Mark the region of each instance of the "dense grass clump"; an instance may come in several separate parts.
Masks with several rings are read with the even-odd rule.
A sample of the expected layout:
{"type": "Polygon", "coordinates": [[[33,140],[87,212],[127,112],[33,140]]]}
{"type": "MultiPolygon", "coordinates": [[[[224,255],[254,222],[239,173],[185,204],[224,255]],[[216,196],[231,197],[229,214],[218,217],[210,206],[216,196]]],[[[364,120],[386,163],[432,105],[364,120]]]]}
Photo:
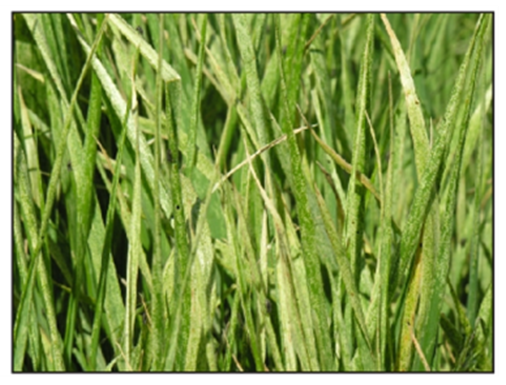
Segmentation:
{"type": "Polygon", "coordinates": [[[14,371],[492,371],[492,264],[492,14],[14,14],[13,141],[14,204],[13,237],[14,371]]]}

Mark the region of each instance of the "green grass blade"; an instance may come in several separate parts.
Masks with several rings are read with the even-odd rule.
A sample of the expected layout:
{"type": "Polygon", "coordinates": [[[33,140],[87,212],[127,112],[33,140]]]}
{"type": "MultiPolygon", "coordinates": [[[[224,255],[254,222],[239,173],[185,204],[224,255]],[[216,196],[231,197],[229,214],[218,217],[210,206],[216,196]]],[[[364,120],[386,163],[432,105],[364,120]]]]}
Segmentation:
{"type": "Polygon", "coordinates": [[[327,233],[332,244],[337,261],[346,290],[350,298],[351,305],[362,332],[367,336],[367,331],[364,314],[361,303],[360,304],[359,294],[352,273],[350,263],[345,254],[341,239],[340,239],[326,206],[325,202],[319,190],[315,185],[315,190],[327,233]]]}
{"type": "MultiPolygon", "coordinates": [[[[155,370],[163,370],[163,364],[162,354],[165,349],[164,343],[165,339],[164,334],[164,314],[162,268],[161,229],[160,185],[156,183],[153,190],[154,210],[154,253],[152,261],[151,269],[153,277],[153,293],[151,303],[152,328],[149,337],[150,341],[150,345],[149,353],[147,357],[148,363],[150,358],[153,360],[151,367],[155,370]]],[[[161,71],[157,71],[156,84],[156,126],[154,138],[154,179],[157,181],[161,179],[161,170],[160,165],[162,150],[162,141],[161,137],[162,123],[162,112],[163,80],[161,71]]],[[[158,61],[157,68],[162,68],[163,52],[163,34],[164,28],[163,15],[159,15],[159,33],[158,61]]],[[[135,73],[131,78],[135,79],[135,73]]]]}
{"type": "MultiPolygon", "coordinates": [[[[314,222],[309,206],[306,194],[307,187],[305,178],[302,172],[301,163],[301,156],[293,132],[290,128],[288,118],[283,123],[282,128],[287,137],[290,154],[294,185],[294,191],[297,203],[297,212],[301,225],[303,256],[304,263],[307,274],[309,297],[314,308],[314,313],[313,320],[315,331],[315,335],[319,352],[319,356],[320,366],[322,370],[330,369],[332,365],[330,361],[330,340],[328,330],[324,327],[325,313],[323,301],[324,295],[321,280],[320,264],[319,259],[315,253],[316,248],[314,222]]],[[[282,79],[282,88],[285,93],[283,97],[285,100],[285,109],[287,116],[290,116],[290,110],[295,110],[295,105],[289,106],[290,97],[286,89],[286,82],[282,79]]],[[[281,78],[285,78],[283,65],[281,62],[281,78]]],[[[281,49],[278,43],[277,47],[279,56],[281,57],[281,49]]],[[[297,77],[293,73],[292,77],[297,77]]],[[[303,49],[302,43],[300,48],[303,49]]],[[[279,29],[277,33],[279,36],[279,29]]]]}
{"type": "MultiPolygon", "coordinates": [[[[95,309],[95,315],[92,330],[91,355],[90,370],[94,370],[96,363],[96,357],[99,341],[103,310],[106,304],[105,299],[107,287],[107,278],[109,271],[109,266],[112,262],[110,260],[110,256],[112,240],[112,234],[114,230],[114,215],[116,208],[116,199],[112,199],[107,211],[106,220],[106,224],[104,240],[101,253],[101,260],[99,281],[97,293],[97,297],[95,309]]],[[[117,155],[113,181],[111,191],[111,196],[115,198],[120,174],[121,160],[123,155],[126,132],[126,128],[124,128],[119,143],[118,155],[117,155]]]]}
{"type": "MultiPolygon", "coordinates": [[[[98,58],[94,57],[91,63],[96,74],[100,80],[104,91],[111,103],[118,117],[121,119],[126,115],[126,110],[127,106],[121,95],[101,62],[98,58]]],[[[145,138],[141,136],[140,141],[140,148],[141,164],[143,169],[143,173],[146,177],[151,188],[155,185],[154,176],[153,157],[147,146],[145,138]]],[[[170,217],[172,204],[168,192],[166,188],[162,188],[160,191],[161,206],[167,217],[170,217]]],[[[134,148],[136,141],[135,129],[133,119],[131,116],[127,121],[127,137],[134,148]]],[[[90,49],[85,41],[78,34],[78,38],[84,50],[88,53],[90,49]]],[[[68,18],[75,27],[75,23],[71,17],[68,18]]]]}
{"type": "Polygon", "coordinates": [[[84,159],[80,164],[81,173],[76,172],[72,174],[76,180],[78,202],[77,209],[77,221],[80,225],[77,231],[76,256],[77,256],[74,269],[76,273],[73,284],[73,292],[69,306],[70,310],[67,314],[67,324],[64,342],[65,348],[65,358],[69,367],[73,350],[73,345],[74,331],[81,294],[81,285],[83,281],[85,273],[84,265],[87,252],[87,243],[91,222],[92,213],[93,173],[95,164],[96,146],[96,137],[99,131],[101,108],[101,99],[100,86],[96,78],[94,78],[94,84],[88,116],[86,137],[84,149],[84,159]]]}
{"type": "MultiPolygon", "coordinates": [[[[241,55],[242,63],[245,69],[248,93],[250,94],[251,112],[260,146],[266,145],[269,141],[267,130],[266,118],[264,113],[263,104],[261,93],[260,83],[257,71],[257,61],[255,55],[253,41],[248,30],[247,23],[247,14],[235,14],[232,15],[237,35],[237,40],[241,55]]],[[[265,160],[267,168],[270,168],[270,155],[267,153],[261,156],[265,160]]]]}
{"type": "Polygon", "coordinates": [[[390,24],[386,15],[382,13],[381,17],[390,38],[398,68],[406,102],[407,113],[408,115],[415,153],[415,158],[418,174],[422,175],[430,154],[429,147],[429,140],[428,138],[421,106],[418,98],[408,62],[395,33],[390,24]]]}
{"type": "MultiPolygon", "coordinates": [[[[350,262],[351,272],[356,286],[359,282],[362,244],[364,199],[365,192],[363,187],[357,185],[356,181],[358,173],[364,173],[365,169],[365,162],[366,140],[365,126],[366,120],[365,114],[369,104],[369,98],[371,73],[371,69],[374,28],[374,15],[368,15],[367,20],[367,35],[363,53],[357,95],[358,99],[356,113],[356,128],[354,138],[351,178],[348,185],[345,226],[346,255],[350,262]]],[[[359,333],[357,337],[359,341],[359,354],[362,359],[367,359],[368,352],[363,351],[360,347],[360,339],[362,338],[359,333]]],[[[372,346],[366,331],[363,336],[368,347],[372,350],[372,346]]],[[[365,367],[364,370],[373,370],[375,367],[365,367]]],[[[347,327],[352,328],[349,317],[347,327]]]]}
{"type": "MultiPolygon", "coordinates": [[[[277,236],[281,243],[281,252],[285,255],[287,242],[285,238],[284,227],[280,216],[271,200],[267,195],[266,191],[263,189],[254,169],[251,162],[251,157],[247,154],[250,170],[252,175],[264,201],[274,220],[277,236]]],[[[314,357],[311,359],[305,355],[305,349],[312,352],[314,355],[314,339],[312,341],[306,344],[307,348],[300,349],[298,354],[300,354],[304,363],[302,363],[303,368],[307,367],[307,361],[309,361],[309,365],[314,371],[319,367],[314,357]]],[[[299,310],[302,314],[305,312],[301,309],[308,309],[307,305],[299,305],[305,301],[299,297],[305,297],[306,303],[309,298],[307,294],[304,296],[298,296],[299,306],[299,310]]],[[[290,350],[290,358],[287,364],[295,370],[296,367],[293,354],[293,350],[290,350]]],[[[262,307],[266,300],[265,293],[260,289],[260,298],[259,302],[262,307]]],[[[304,327],[306,328],[306,339],[311,339],[311,331],[307,329],[308,322],[306,321],[304,327]]],[[[270,343],[276,347],[276,341],[270,338],[270,343]]],[[[261,279],[258,275],[254,277],[256,282],[261,281],[261,279]]],[[[296,312],[293,305],[291,310],[286,309],[285,311],[296,312]]],[[[286,293],[288,297],[287,300],[290,301],[291,297],[289,293],[286,293]]],[[[256,270],[254,265],[252,268],[255,276],[256,270]]],[[[289,330],[291,329],[291,325],[284,326],[289,330]]],[[[282,269],[286,269],[288,267],[283,264],[282,269]]],[[[306,313],[306,320],[311,316],[306,313]]],[[[264,323],[262,315],[260,322],[264,323]]],[[[294,291],[292,286],[290,289],[284,289],[294,291]]],[[[297,335],[300,339],[300,334],[297,335]]],[[[288,285],[294,285],[289,283],[288,285]]]]}
{"type": "Polygon", "coordinates": [[[357,95],[359,99],[357,109],[355,141],[353,150],[352,169],[351,178],[348,186],[347,199],[346,239],[347,247],[347,255],[351,262],[351,267],[355,282],[358,282],[358,269],[357,265],[361,248],[362,216],[359,212],[359,208],[363,203],[363,189],[356,186],[356,174],[364,172],[365,154],[365,114],[369,101],[370,75],[370,69],[372,58],[372,45],[374,26],[374,17],[368,15],[367,38],[364,50],[357,95]]]}
{"type": "MultiPolygon", "coordinates": [[[[31,250],[35,248],[37,237],[37,222],[32,201],[30,192],[26,162],[27,162],[22,151],[20,142],[16,134],[14,137],[14,177],[16,181],[15,187],[16,197],[19,205],[21,218],[25,226],[25,231],[30,249],[31,250]]],[[[30,315],[33,310],[34,303],[32,302],[23,309],[20,304],[17,310],[20,319],[17,333],[14,338],[14,349],[13,366],[15,371],[21,371],[26,351],[27,340],[30,336],[30,323],[33,327],[37,327],[37,323],[32,323],[33,318],[30,315]]],[[[21,289],[27,285],[28,273],[25,261],[19,257],[15,259],[20,266],[21,289]]],[[[15,217],[15,237],[20,231],[17,225],[17,204],[14,211],[15,217]]]]}
{"type": "MultiPolygon", "coordinates": [[[[470,80],[464,93],[466,96],[463,108],[463,119],[456,133],[458,139],[456,151],[457,156],[455,160],[457,166],[454,166],[450,172],[448,192],[446,199],[441,206],[446,209],[441,236],[441,242],[438,260],[436,266],[436,278],[434,282],[435,286],[433,290],[434,295],[431,304],[429,321],[425,327],[423,337],[421,340],[421,346],[427,356],[429,363],[432,361],[432,353],[434,348],[436,331],[439,323],[439,316],[442,297],[449,268],[450,252],[450,242],[454,226],[456,201],[458,181],[464,160],[463,156],[464,152],[464,142],[470,127],[471,113],[471,102],[473,98],[476,79],[482,52],[484,33],[486,29],[487,20],[485,18],[483,28],[478,38],[475,48],[477,51],[473,58],[470,69],[470,80]]],[[[420,364],[413,368],[419,371],[420,364]]]]}
{"type": "MultiPolygon", "coordinates": [[[[58,145],[57,154],[50,180],[43,214],[36,246],[32,258],[29,271],[30,271],[26,289],[23,292],[21,304],[30,303],[31,293],[33,289],[33,279],[35,264],[38,259],[38,255],[41,249],[55,196],[56,187],[60,173],[67,135],[70,127],[72,112],[76,102],[78,91],[89,66],[91,59],[98,45],[107,24],[108,23],[104,22],[100,31],[95,40],[82,71],[65,117],[65,121],[61,138],[58,145]]],[[[61,355],[59,340],[59,336],[57,331],[54,311],[51,296],[47,289],[46,282],[44,293],[51,329],[51,333],[53,356],[57,370],[63,370],[64,366],[61,355]]],[[[34,29],[36,19],[33,17],[28,19],[34,29]]],[[[42,279],[47,278],[43,272],[42,279]]],[[[17,328],[15,325],[15,336],[17,328]]]]}
{"type": "Polygon", "coordinates": [[[36,144],[34,137],[34,132],[31,125],[28,111],[23,99],[21,88],[18,88],[20,110],[21,124],[23,128],[23,134],[24,138],[23,141],[26,152],[27,161],[27,165],[30,170],[34,170],[30,174],[30,183],[32,190],[32,195],[34,203],[41,209],[43,206],[43,196],[41,175],[39,171],[40,167],[38,159],[38,153],[36,144]]]}
{"type": "MultiPolygon", "coordinates": [[[[92,326],[91,347],[91,355],[90,370],[95,370],[97,362],[96,361],[99,341],[101,320],[104,308],[107,305],[105,301],[107,282],[109,271],[112,237],[114,229],[114,216],[117,200],[113,198],[109,204],[106,216],[106,225],[103,243],[101,249],[101,254],[100,272],[97,293],[97,300],[95,306],[95,315],[92,326]]],[[[133,101],[135,90],[132,88],[132,97],[128,99],[126,114],[123,120],[123,127],[118,144],[118,148],[111,189],[111,197],[116,197],[120,174],[125,143],[126,133],[126,122],[132,113],[133,101]]],[[[98,111],[90,112],[90,119],[97,119],[98,111]]],[[[98,78],[94,77],[94,85],[98,88],[98,78]]],[[[95,91],[99,94],[94,97],[96,98],[100,96],[102,91],[95,91]]],[[[124,307],[119,314],[124,315],[124,307]]]]}
{"type": "Polygon", "coordinates": [[[420,184],[415,195],[407,223],[402,235],[400,254],[400,262],[398,268],[400,279],[396,280],[401,284],[401,299],[406,294],[407,284],[406,275],[410,275],[413,270],[413,258],[418,247],[418,241],[420,237],[420,232],[427,214],[427,210],[432,190],[435,185],[438,176],[444,153],[448,145],[455,120],[457,107],[462,95],[466,73],[470,62],[478,31],[482,27],[481,18],[476,29],[459,72],[450,101],[447,108],[444,119],[438,130],[439,134],[437,138],[420,184]]]}
{"type": "MultiPolygon", "coordinates": [[[[130,230],[131,237],[129,245],[127,267],[126,285],[127,283],[125,314],[123,345],[126,366],[127,370],[133,370],[132,363],[133,334],[135,325],[135,316],[137,300],[137,280],[139,264],[139,256],[141,253],[141,241],[140,237],[141,215],[142,210],[141,205],[141,171],[140,160],[139,139],[137,139],[137,144],[135,151],[137,155],[137,159],[135,165],[135,174],[134,189],[132,201],[131,229],[130,230]]],[[[137,128],[137,136],[140,137],[140,130],[137,128]]]]}
{"type": "MultiPolygon", "coordinates": [[[[169,85],[165,85],[166,108],[168,140],[169,150],[172,155],[169,159],[170,163],[169,168],[170,172],[169,176],[171,188],[171,193],[174,207],[175,231],[177,250],[175,262],[176,267],[175,278],[175,287],[184,287],[185,277],[190,275],[190,258],[189,242],[187,236],[182,195],[178,160],[175,156],[178,152],[178,136],[177,125],[174,112],[177,108],[180,92],[179,88],[170,89],[169,85]]],[[[181,293],[174,293],[172,301],[174,303],[182,298],[184,302],[184,314],[180,316],[183,320],[182,327],[178,339],[178,366],[183,368],[184,356],[189,330],[189,314],[191,298],[188,289],[182,289],[181,293]]],[[[172,367],[171,361],[173,356],[169,354],[168,359],[169,359],[168,368],[172,367]]],[[[172,327],[172,333],[179,328],[179,324],[172,327]]],[[[175,317],[175,306],[171,311],[171,317],[175,317]]]]}
{"type": "Polygon", "coordinates": [[[199,112],[202,77],[202,71],[205,55],[206,30],[207,24],[207,15],[204,15],[200,32],[201,36],[201,42],[199,50],[198,61],[196,72],[195,87],[194,86],[193,113],[191,119],[191,124],[188,136],[187,148],[188,166],[190,170],[193,168],[195,159],[197,127],[199,112]]]}
{"type": "Polygon", "coordinates": [[[466,136],[466,140],[464,145],[463,162],[463,170],[466,170],[470,163],[472,158],[471,157],[477,143],[479,143],[478,137],[479,137],[481,125],[482,114],[490,109],[492,98],[492,85],[487,90],[484,100],[477,106],[470,119],[469,127],[469,131],[466,136]]]}
{"type": "Polygon", "coordinates": [[[393,165],[397,150],[395,147],[393,126],[394,124],[393,114],[391,82],[389,77],[390,141],[390,160],[388,165],[386,183],[383,196],[382,215],[384,219],[381,231],[384,235],[382,240],[379,258],[379,270],[380,300],[377,331],[379,332],[379,342],[378,346],[379,354],[378,361],[381,368],[388,371],[387,359],[389,348],[392,344],[389,337],[390,333],[389,323],[390,315],[389,309],[390,299],[389,292],[390,294],[390,273],[392,265],[392,255],[393,229],[388,218],[393,218],[392,211],[393,187],[393,165]]]}
{"type": "MultiPolygon", "coordinates": [[[[408,62],[395,33],[392,29],[386,15],[382,13],[382,19],[390,39],[399,71],[404,93],[415,155],[416,168],[419,180],[425,169],[430,153],[429,139],[425,127],[421,104],[418,98],[408,62]]],[[[424,330],[427,319],[427,309],[432,301],[432,290],[434,283],[434,261],[437,248],[437,234],[439,230],[439,222],[437,212],[437,200],[432,206],[425,223],[423,239],[423,250],[421,262],[418,268],[422,271],[420,279],[420,288],[411,290],[410,294],[413,298],[408,298],[408,302],[415,305],[418,297],[420,301],[418,316],[418,325],[417,330],[424,330]]],[[[401,345],[401,354],[404,358],[400,370],[407,370],[410,365],[413,345],[412,343],[410,326],[405,323],[414,317],[415,307],[411,306],[411,315],[405,310],[405,322],[403,322],[403,333],[405,344],[401,345]]]]}
{"type": "MultiPolygon", "coordinates": [[[[342,148],[341,153],[346,154],[350,153],[349,144],[349,139],[347,135],[347,131],[342,129],[335,129],[336,125],[336,111],[332,99],[331,83],[327,69],[324,56],[325,50],[323,38],[320,33],[317,37],[309,39],[312,41],[309,51],[317,82],[317,89],[322,101],[324,112],[324,126],[320,126],[325,143],[333,143],[333,139],[336,137],[339,139],[338,144],[338,148],[342,148]]],[[[326,22],[332,17],[336,15],[329,15],[326,22]]],[[[322,28],[325,23],[325,21],[321,26],[322,28]]]]}
{"type": "MultiPolygon", "coordinates": [[[[139,48],[141,55],[144,56],[154,69],[160,68],[158,65],[158,55],[156,51],[138,34],[136,30],[129,25],[120,15],[114,14],[109,14],[110,24],[118,29],[125,37],[129,41],[135,46],[139,48]]],[[[170,65],[163,61],[161,66],[162,70],[161,72],[164,82],[180,81],[180,77],[170,65]]]]}

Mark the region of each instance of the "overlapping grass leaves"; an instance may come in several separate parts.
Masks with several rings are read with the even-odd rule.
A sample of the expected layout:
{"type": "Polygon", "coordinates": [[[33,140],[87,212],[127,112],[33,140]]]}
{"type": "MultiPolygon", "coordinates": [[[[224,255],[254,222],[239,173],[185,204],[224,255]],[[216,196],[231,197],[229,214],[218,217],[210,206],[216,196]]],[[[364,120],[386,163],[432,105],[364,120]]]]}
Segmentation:
{"type": "Polygon", "coordinates": [[[490,180],[491,116],[487,109],[491,99],[490,15],[359,15],[315,14],[171,15],[15,14],[14,143],[14,293],[16,317],[14,328],[14,370],[294,371],[491,370],[491,270],[492,266],[490,180]]]}

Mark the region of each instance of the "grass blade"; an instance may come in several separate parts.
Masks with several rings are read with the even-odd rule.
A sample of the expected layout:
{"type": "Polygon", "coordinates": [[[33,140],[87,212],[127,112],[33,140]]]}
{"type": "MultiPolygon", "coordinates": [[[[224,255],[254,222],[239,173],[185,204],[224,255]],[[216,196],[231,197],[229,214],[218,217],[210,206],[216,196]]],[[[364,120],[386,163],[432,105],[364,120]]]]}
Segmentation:
{"type": "MultiPolygon", "coordinates": [[[[413,343],[411,336],[414,325],[408,327],[406,323],[414,318],[415,306],[419,298],[418,325],[417,330],[423,330],[427,320],[427,309],[432,301],[432,290],[434,283],[433,267],[437,248],[437,235],[439,231],[439,224],[437,208],[437,199],[436,197],[425,222],[423,238],[423,251],[420,264],[417,265],[420,270],[420,280],[419,287],[413,286],[407,301],[412,304],[411,313],[405,310],[402,334],[401,355],[403,359],[400,370],[407,370],[410,365],[413,343]]],[[[425,169],[430,153],[429,139],[425,127],[421,104],[418,98],[408,62],[393,30],[385,14],[381,14],[382,19],[390,39],[399,71],[405,97],[407,112],[410,123],[410,130],[414,148],[417,173],[419,179],[425,169]]]]}
{"type": "MultiPolygon", "coordinates": [[[[43,214],[36,246],[33,253],[30,265],[27,286],[23,291],[21,303],[21,309],[25,303],[30,303],[31,295],[33,288],[33,282],[34,270],[42,245],[54,200],[56,190],[56,186],[60,173],[67,135],[69,130],[71,120],[72,112],[76,102],[78,92],[90,63],[92,57],[99,43],[107,23],[104,22],[101,29],[94,42],[82,71],[65,117],[65,121],[57,151],[57,154],[50,180],[43,214]]],[[[52,306],[52,300],[46,283],[43,287],[47,288],[44,292],[48,315],[50,320],[52,345],[52,352],[57,370],[63,370],[64,364],[62,359],[60,341],[56,326],[54,310],[52,306]]],[[[32,29],[35,29],[35,18],[33,17],[27,20],[32,24],[32,29]]],[[[17,316],[14,335],[16,336],[19,325],[17,316]]],[[[45,275],[43,272],[42,278],[43,280],[45,275]]]]}
{"type": "MultiPolygon", "coordinates": [[[[158,53],[138,34],[136,30],[129,25],[122,17],[116,14],[108,14],[111,25],[119,29],[119,30],[134,46],[139,48],[141,55],[146,58],[153,68],[159,68],[158,57],[158,53]]],[[[180,77],[170,65],[163,61],[161,66],[162,70],[161,72],[164,82],[180,81],[180,77]]]]}
{"type": "MultiPolygon", "coordinates": [[[[141,215],[142,210],[141,205],[141,176],[139,140],[137,138],[137,145],[135,149],[137,156],[135,167],[135,171],[134,192],[132,200],[132,206],[131,225],[130,233],[132,237],[130,240],[128,255],[126,283],[127,282],[125,314],[124,344],[123,348],[127,370],[133,370],[132,361],[133,335],[135,323],[135,316],[137,300],[137,280],[139,264],[139,256],[141,253],[141,241],[140,237],[141,215]]],[[[137,127],[137,136],[139,139],[140,132],[137,127]]]]}
{"type": "Polygon", "coordinates": [[[420,236],[420,232],[427,214],[427,209],[432,190],[435,185],[438,176],[444,153],[448,145],[449,140],[455,120],[457,107],[461,97],[468,66],[470,61],[478,31],[481,27],[481,17],[476,29],[459,72],[450,101],[448,104],[444,119],[438,130],[439,134],[437,138],[430,157],[419,186],[415,195],[407,223],[402,235],[400,255],[401,260],[397,270],[400,272],[400,279],[396,280],[401,284],[402,290],[402,297],[405,295],[407,286],[406,275],[410,275],[413,270],[413,258],[415,253],[418,248],[418,241],[420,236]]]}
{"type": "MultiPolygon", "coordinates": [[[[319,266],[319,260],[315,253],[316,248],[315,239],[314,221],[310,211],[306,194],[307,188],[305,177],[302,173],[300,152],[297,146],[293,132],[288,125],[290,120],[286,119],[282,126],[283,130],[287,137],[290,154],[298,216],[301,222],[302,243],[304,263],[307,274],[309,295],[315,310],[313,318],[316,339],[319,352],[320,366],[322,370],[327,370],[331,368],[330,355],[330,351],[328,331],[323,325],[325,317],[324,312],[324,304],[321,302],[324,297],[323,288],[321,284],[321,274],[319,266]]],[[[287,116],[291,116],[290,111],[295,109],[295,105],[289,105],[290,96],[287,92],[285,83],[282,79],[282,89],[284,89],[285,109],[287,116]]],[[[281,62],[281,77],[283,80],[285,71],[281,62]]],[[[278,54],[281,58],[280,46],[278,43],[278,54]]],[[[297,78],[296,74],[292,73],[292,79],[297,78]]],[[[301,44],[301,51],[303,48],[303,44],[301,44]]],[[[276,34],[279,35],[279,29],[276,34]]]]}
{"type": "Polygon", "coordinates": [[[191,124],[189,132],[187,145],[188,147],[187,154],[188,152],[188,166],[190,170],[192,169],[195,161],[196,141],[200,101],[200,94],[202,78],[202,71],[205,54],[206,31],[207,23],[207,15],[204,15],[200,32],[201,36],[201,42],[199,52],[194,92],[193,108],[193,112],[191,120],[191,124]]]}

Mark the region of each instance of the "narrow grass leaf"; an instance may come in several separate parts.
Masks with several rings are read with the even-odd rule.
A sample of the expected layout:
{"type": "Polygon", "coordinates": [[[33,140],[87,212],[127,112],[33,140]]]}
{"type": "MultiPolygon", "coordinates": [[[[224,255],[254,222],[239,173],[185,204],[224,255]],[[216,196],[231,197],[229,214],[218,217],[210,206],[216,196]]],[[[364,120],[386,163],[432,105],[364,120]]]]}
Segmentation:
{"type": "Polygon", "coordinates": [[[195,82],[193,105],[192,113],[187,145],[188,166],[190,170],[192,169],[195,161],[196,142],[198,118],[200,110],[200,98],[202,78],[202,72],[205,55],[206,29],[207,25],[207,15],[204,14],[200,33],[201,35],[201,41],[199,51],[195,82]]]}
{"type": "MultiPolygon", "coordinates": [[[[110,23],[120,31],[135,47],[139,47],[140,53],[146,58],[153,68],[159,68],[158,55],[156,51],[138,34],[136,30],[129,25],[119,14],[109,14],[110,23]]],[[[163,61],[161,67],[161,76],[165,82],[180,81],[180,77],[170,65],[163,61]]]]}
{"type": "MultiPolygon", "coordinates": [[[[303,259],[307,276],[308,288],[310,301],[314,307],[314,312],[312,318],[319,355],[320,366],[322,370],[330,369],[331,365],[330,358],[330,340],[328,331],[324,326],[325,318],[325,310],[323,302],[324,295],[323,291],[319,259],[315,253],[316,250],[314,220],[310,211],[306,194],[307,187],[305,178],[302,172],[301,163],[301,156],[293,132],[290,128],[288,119],[283,122],[282,129],[287,136],[293,176],[294,190],[297,203],[297,211],[301,226],[303,255],[303,259]]],[[[282,91],[287,117],[291,116],[291,110],[295,111],[295,105],[289,106],[290,95],[286,85],[284,65],[281,61],[280,68],[282,83],[282,91]]],[[[281,48],[279,42],[279,23],[276,24],[278,42],[277,47],[279,56],[281,57],[281,48]]],[[[297,75],[292,72],[292,76],[297,77],[297,75]]],[[[302,43],[300,48],[303,49],[302,43]]]]}
{"type": "MultiPolygon", "coordinates": [[[[414,198],[407,223],[402,235],[400,255],[400,262],[398,267],[399,277],[398,281],[401,285],[405,294],[406,282],[405,277],[412,269],[413,258],[418,246],[418,240],[420,236],[420,231],[427,213],[427,209],[432,190],[435,184],[439,169],[455,120],[457,107],[461,97],[465,78],[473,50],[478,29],[476,29],[461,67],[443,120],[438,130],[439,134],[437,138],[429,160],[414,198]]],[[[478,27],[481,23],[481,18],[478,24],[478,27]]]]}

